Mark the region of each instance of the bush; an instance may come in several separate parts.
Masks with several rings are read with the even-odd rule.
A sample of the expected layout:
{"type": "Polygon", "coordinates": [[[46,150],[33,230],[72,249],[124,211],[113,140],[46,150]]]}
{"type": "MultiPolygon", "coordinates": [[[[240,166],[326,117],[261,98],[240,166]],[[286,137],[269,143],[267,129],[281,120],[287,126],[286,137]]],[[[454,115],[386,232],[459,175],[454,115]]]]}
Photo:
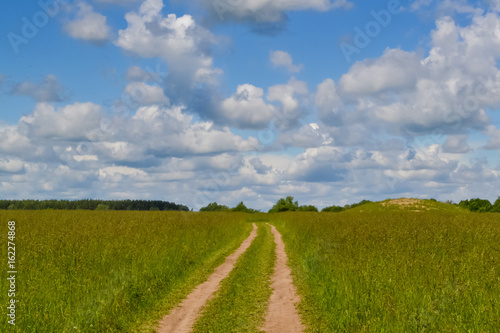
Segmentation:
{"type": "Polygon", "coordinates": [[[95,210],[103,211],[110,210],[110,207],[108,205],[102,204],[98,204],[95,210]]]}
{"type": "Polygon", "coordinates": [[[487,212],[491,211],[494,206],[493,206],[489,200],[482,199],[476,198],[477,199],[464,200],[459,203],[459,206],[463,208],[467,209],[473,212],[487,212]]]}
{"type": "Polygon", "coordinates": [[[282,198],[278,200],[276,204],[269,210],[269,213],[275,213],[289,211],[307,211],[311,212],[312,211],[316,212],[319,210],[314,206],[310,205],[300,206],[299,205],[297,201],[293,201],[294,198],[292,196],[288,196],[284,199],[282,198]]]}
{"type": "Polygon", "coordinates": [[[200,209],[200,212],[219,211],[219,212],[222,211],[226,212],[230,210],[229,209],[228,207],[224,205],[220,205],[215,202],[207,205],[207,206],[200,209]]]}
{"type": "Polygon", "coordinates": [[[242,201],[237,206],[231,209],[232,212],[236,212],[253,213],[257,213],[258,211],[253,209],[247,208],[242,201]]]}

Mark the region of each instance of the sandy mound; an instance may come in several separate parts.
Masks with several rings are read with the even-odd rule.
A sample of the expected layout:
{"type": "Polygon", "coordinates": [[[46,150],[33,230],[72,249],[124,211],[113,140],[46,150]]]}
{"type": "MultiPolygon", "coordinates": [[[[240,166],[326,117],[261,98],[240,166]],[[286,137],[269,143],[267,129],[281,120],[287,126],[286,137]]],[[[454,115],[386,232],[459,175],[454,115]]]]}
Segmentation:
{"type": "Polygon", "coordinates": [[[399,199],[396,199],[381,203],[383,207],[388,206],[400,206],[405,207],[410,206],[414,206],[418,204],[422,204],[423,203],[422,200],[414,199],[403,198],[399,199]]]}

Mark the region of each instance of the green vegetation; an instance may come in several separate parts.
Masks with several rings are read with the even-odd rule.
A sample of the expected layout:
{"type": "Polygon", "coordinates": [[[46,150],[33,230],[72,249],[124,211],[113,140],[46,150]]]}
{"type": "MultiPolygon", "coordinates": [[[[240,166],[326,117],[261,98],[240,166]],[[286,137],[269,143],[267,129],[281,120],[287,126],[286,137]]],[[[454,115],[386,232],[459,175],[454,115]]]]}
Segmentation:
{"type": "MultiPolygon", "coordinates": [[[[153,324],[172,308],[197,285],[201,282],[237,248],[250,232],[251,224],[245,222],[246,214],[169,212],[63,211],[48,210],[42,211],[0,211],[0,221],[4,221],[2,239],[7,239],[7,221],[16,220],[16,231],[18,308],[16,327],[11,327],[5,319],[0,322],[0,332],[134,332],[141,326],[141,331],[150,331],[153,324]]],[[[7,303],[7,281],[4,277],[0,283],[2,305],[7,303]]],[[[7,243],[2,243],[0,255],[7,259],[7,243]]]]}
{"type": "Polygon", "coordinates": [[[251,209],[246,207],[243,202],[240,202],[237,206],[231,209],[232,212],[252,213],[259,213],[259,211],[257,210],[251,209]]]}
{"type": "Polygon", "coordinates": [[[323,208],[321,211],[322,212],[340,212],[367,204],[372,202],[367,200],[362,200],[361,202],[349,205],[346,205],[342,207],[333,205],[333,206],[323,208]]]}
{"type": "Polygon", "coordinates": [[[409,205],[369,204],[338,214],[301,214],[285,213],[275,217],[275,224],[283,236],[297,287],[302,298],[299,308],[309,332],[496,332],[500,326],[500,216],[493,214],[473,214],[454,206],[431,201],[409,205]],[[433,207],[451,207],[447,210],[433,209],[433,207]]]}
{"type": "Polygon", "coordinates": [[[290,211],[295,211],[314,212],[318,212],[318,210],[315,206],[309,205],[303,206],[299,206],[298,202],[297,201],[293,202],[294,198],[292,196],[288,196],[284,199],[282,198],[278,200],[276,204],[269,210],[269,213],[276,213],[290,211]]]}
{"type": "Polygon", "coordinates": [[[489,200],[477,199],[464,200],[459,203],[459,206],[474,212],[478,212],[482,213],[487,212],[500,212],[500,196],[495,202],[493,205],[489,200]]]}
{"type": "MultiPolygon", "coordinates": [[[[432,200],[400,199],[380,202],[363,202],[346,207],[339,214],[294,213],[313,208],[299,205],[291,196],[278,201],[273,209],[283,214],[242,214],[233,211],[254,212],[241,203],[227,212],[215,213],[107,211],[107,203],[101,202],[93,208],[103,211],[76,211],[44,210],[32,211],[0,210],[0,220],[5,222],[2,238],[7,239],[7,221],[16,220],[16,254],[18,314],[16,326],[12,328],[5,320],[0,323],[0,332],[153,332],[157,322],[198,284],[204,281],[249,234],[252,222],[259,223],[258,235],[248,250],[242,255],[214,298],[208,303],[195,327],[197,332],[259,332],[270,293],[269,279],[275,262],[273,237],[265,221],[274,224],[282,234],[297,289],[302,298],[299,309],[309,332],[496,332],[500,326],[500,214],[478,213],[487,204],[478,198],[456,205],[432,200]]],[[[0,288],[8,291],[7,280],[1,279],[0,288]]],[[[0,302],[7,305],[7,292],[0,295],[0,302]]],[[[7,246],[2,246],[0,255],[7,259],[7,246]]],[[[489,210],[500,204],[498,199],[489,210]]],[[[161,209],[151,205],[149,209],[161,209]]]]}
{"type": "Polygon", "coordinates": [[[203,212],[228,212],[230,211],[228,207],[224,205],[220,205],[215,202],[209,204],[205,207],[203,207],[198,211],[203,212]]]}
{"type": "Polygon", "coordinates": [[[251,213],[256,213],[260,212],[258,210],[250,209],[245,206],[243,202],[241,202],[235,207],[230,209],[229,207],[224,205],[220,205],[215,202],[211,203],[206,206],[201,208],[199,212],[230,212],[251,213]]]}
{"type": "Polygon", "coordinates": [[[88,199],[84,200],[4,200],[0,200],[0,210],[4,209],[13,210],[43,210],[47,209],[70,210],[103,210],[102,208],[106,206],[111,210],[125,210],[146,211],[151,210],[174,211],[189,211],[188,207],[165,201],[155,200],[93,200],[88,199]]]}
{"type": "Polygon", "coordinates": [[[204,309],[201,317],[197,320],[193,332],[262,332],[258,329],[263,325],[268,301],[272,291],[270,287],[270,278],[273,272],[275,257],[273,253],[275,248],[274,239],[269,226],[261,223],[258,230],[258,235],[248,250],[241,256],[230,275],[221,284],[220,290],[204,309]]]}

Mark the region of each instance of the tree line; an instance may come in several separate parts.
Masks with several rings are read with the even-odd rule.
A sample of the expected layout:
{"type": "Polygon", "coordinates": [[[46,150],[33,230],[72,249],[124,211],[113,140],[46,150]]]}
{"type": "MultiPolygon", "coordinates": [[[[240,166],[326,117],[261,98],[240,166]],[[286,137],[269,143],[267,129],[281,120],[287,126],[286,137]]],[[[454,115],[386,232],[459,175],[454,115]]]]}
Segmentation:
{"type": "Polygon", "coordinates": [[[496,201],[492,204],[489,200],[476,198],[475,199],[465,200],[462,201],[457,205],[463,208],[467,209],[473,212],[493,212],[500,213],[500,197],[498,197],[496,201]]]}
{"type": "Polygon", "coordinates": [[[148,211],[189,211],[188,206],[177,204],[171,202],[158,200],[107,200],[85,199],[83,200],[0,200],[0,209],[19,210],[36,210],[47,209],[70,210],[125,210],[148,211]]]}
{"type": "MultiPolygon", "coordinates": [[[[267,213],[276,213],[290,211],[315,212],[319,212],[318,208],[312,205],[299,205],[298,201],[294,201],[294,197],[290,196],[285,197],[278,200],[274,206],[267,213]]],[[[230,208],[224,205],[216,204],[218,203],[214,202],[200,209],[200,212],[216,211],[223,212],[237,212],[256,213],[261,211],[253,209],[247,208],[242,201],[235,208],[230,208]]],[[[364,200],[361,202],[349,205],[341,206],[333,206],[327,207],[321,210],[321,212],[340,212],[349,209],[354,208],[367,203],[369,203],[372,201],[364,200]]]]}
{"type": "MultiPolygon", "coordinates": [[[[82,200],[0,200],[0,209],[5,210],[33,210],[48,209],[71,210],[125,210],[148,211],[190,211],[187,206],[166,201],[156,200],[107,200],[86,199],[82,200]]],[[[500,213],[500,197],[493,204],[488,200],[479,198],[464,200],[457,204],[447,201],[447,203],[455,205],[474,212],[496,212],[500,213]]],[[[319,212],[318,208],[312,205],[300,205],[291,195],[278,200],[268,213],[275,213],[289,211],[296,211],[319,212]]],[[[261,211],[246,207],[242,201],[233,208],[213,202],[200,209],[200,212],[208,212],[212,211],[227,212],[257,213],[261,211]]],[[[322,209],[321,212],[340,212],[360,206],[372,202],[368,200],[363,200],[358,203],[342,206],[333,205],[322,209]]]]}

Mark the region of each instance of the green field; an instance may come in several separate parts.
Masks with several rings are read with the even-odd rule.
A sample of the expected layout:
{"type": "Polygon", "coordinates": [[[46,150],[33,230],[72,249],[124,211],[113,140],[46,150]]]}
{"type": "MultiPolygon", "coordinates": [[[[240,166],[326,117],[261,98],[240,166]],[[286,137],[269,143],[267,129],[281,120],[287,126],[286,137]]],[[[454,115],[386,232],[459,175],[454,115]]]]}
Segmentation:
{"type": "Polygon", "coordinates": [[[282,214],[274,223],[283,236],[297,287],[302,297],[302,302],[299,308],[309,332],[500,332],[500,215],[433,210],[422,212],[414,212],[403,209],[383,211],[376,205],[338,214],[282,214]]]}
{"type": "MultiPolygon", "coordinates": [[[[270,294],[269,279],[274,263],[274,244],[266,220],[275,225],[283,236],[295,283],[302,300],[299,311],[309,332],[500,332],[500,214],[479,214],[429,202],[423,207],[384,207],[379,204],[369,204],[341,213],[306,213],[299,212],[254,215],[236,213],[47,211],[0,211],[2,226],[2,258],[7,258],[7,221],[16,220],[17,291],[19,302],[15,329],[4,319],[0,324],[0,332],[151,332],[156,322],[211,273],[250,234],[252,221],[259,225],[258,235],[247,252],[242,255],[228,278],[222,281],[220,290],[204,309],[195,327],[196,332],[257,332],[264,317],[267,301],[270,294]]],[[[2,304],[7,304],[7,281],[3,277],[0,284],[2,304]]]]}
{"type": "MultiPolygon", "coordinates": [[[[7,258],[7,221],[15,219],[17,228],[16,247],[18,278],[17,284],[19,305],[15,330],[3,319],[0,324],[0,332],[128,332],[139,327],[146,330],[150,321],[160,318],[195,286],[203,281],[248,235],[252,227],[241,214],[208,214],[169,212],[115,212],[71,211],[0,211],[0,219],[3,223],[1,258],[7,258]]],[[[7,279],[1,278],[2,304],[7,304],[7,279]]]]}

